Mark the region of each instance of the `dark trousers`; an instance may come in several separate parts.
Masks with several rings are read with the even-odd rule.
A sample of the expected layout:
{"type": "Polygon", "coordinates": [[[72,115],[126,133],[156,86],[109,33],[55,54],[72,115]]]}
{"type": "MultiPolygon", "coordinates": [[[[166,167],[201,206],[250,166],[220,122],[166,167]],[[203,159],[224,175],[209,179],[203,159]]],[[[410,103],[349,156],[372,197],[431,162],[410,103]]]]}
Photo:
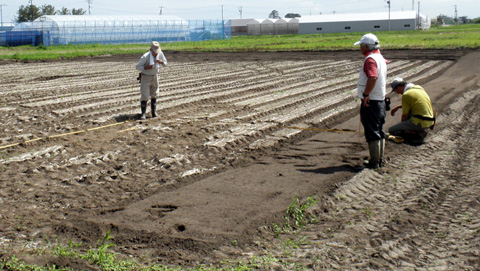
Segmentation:
{"type": "Polygon", "coordinates": [[[385,138],[385,133],[383,130],[383,126],[385,122],[386,113],[385,106],[385,101],[376,101],[370,100],[368,108],[363,106],[363,99],[360,112],[361,120],[364,130],[365,135],[367,143],[368,142],[379,140],[385,138]]]}

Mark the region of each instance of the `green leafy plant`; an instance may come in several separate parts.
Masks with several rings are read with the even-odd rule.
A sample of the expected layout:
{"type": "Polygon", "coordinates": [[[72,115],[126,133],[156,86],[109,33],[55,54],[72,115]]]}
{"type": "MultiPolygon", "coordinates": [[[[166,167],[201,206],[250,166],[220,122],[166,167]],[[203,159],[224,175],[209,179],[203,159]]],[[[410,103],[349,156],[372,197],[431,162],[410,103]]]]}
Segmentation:
{"type": "MultiPolygon", "coordinates": [[[[58,270],[55,265],[46,267],[33,265],[26,264],[26,263],[20,260],[15,256],[14,256],[8,261],[0,261],[0,270],[17,271],[49,271],[58,270]]],[[[62,269],[65,270],[70,270],[68,269],[62,269]]]]}
{"type": "Polygon", "coordinates": [[[54,254],[61,257],[67,256],[65,257],[77,257],[79,256],[78,252],[75,251],[74,248],[77,248],[83,244],[81,243],[75,243],[72,241],[70,241],[68,246],[60,245],[57,246],[54,250],[54,254]]]}
{"type": "Polygon", "coordinates": [[[294,198],[290,204],[287,208],[286,214],[285,218],[290,225],[294,228],[303,228],[306,224],[316,222],[315,218],[312,218],[307,215],[306,210],[318,202],[313,195],[312,197],[308,197],[305,203],[301,204],[299,198],[294,198]]]}
{"type": "Polygon", "coordinates": [[[374,212],[369,209],[369,207],[367,207],[361,210],[367,217],[372,218],[374,216],[374,212]]]}
{"type": "Polygon", "coordinates": [[[304,228],[307,224],[312,223],[316,223],[317,219],[307,214],[306,210],[318,202],[313,195],[307,198],[305,202],[302,204],[298,198],[294,197],[291,202],[287,208],[284,218],[285,223],[281,226],[275,223],[272,224],[272,229],[277,237],[282,233],[287,233],[292,230],[296,230],[304,228]]]}
{"type": "Polygon", "coordinates": [[[99,240],[97,243],[97,248],[90,248],[87,252],[82,258],[91,262],[99,266],[104,270],[131,270],[137,263],[130,261],[117,260],[117,253],[110,251],[110,248],[115,246],[115,244],[107,242],[112,239],[113,239],[110,235],[110,229],[101,241],[99,240]]]}

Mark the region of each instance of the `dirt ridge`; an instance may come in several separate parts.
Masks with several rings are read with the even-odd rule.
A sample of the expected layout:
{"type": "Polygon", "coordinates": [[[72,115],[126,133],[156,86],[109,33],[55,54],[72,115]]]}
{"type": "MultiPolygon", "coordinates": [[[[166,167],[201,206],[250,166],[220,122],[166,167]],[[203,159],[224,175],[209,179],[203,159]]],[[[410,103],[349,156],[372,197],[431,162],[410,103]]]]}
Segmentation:
{"type": "MultiPolygon", "coordinates": [[[[388,164],[382,173],[360,169],[366,152],[364,138],[357,133],[292,129],[285,126],[332,128],[348,131],[359,130],[358,103],[354,98],[355,72],[362,57],[357,53],[308,53],[246,54],[240,61],[227,54],[196,54],[172,55],[172,69],[164,71],[166,102],[159,118],[127,123],[125,127],[100,130],[25,144],[2,151],[0,159],[0,229],[0,248],[20,253],[28,240],[33,240],[29,247],[38,248],[53,238],[65,242],[82,241],[86,249],[111,230],[117,244],[116,251],[127,257],[168,264],[177,263],[193,266],[200,263],[217,265],[227,258],[248,259],[256,255],[273,255],[286,264],[299,264],[310,269],[395,269],[449,267],[473,269],[479,266],[475,259],[478,243],[478,171],[475,166],[478,156],[476,107],[480,102],[477,96],[480,53],[467,51],[416,51],[387,52],[392,60],[390,76],[401,76],[424,85],[440,114],[438,126],[424,146],[416,147],[387,143],[388,164]],[[295,198],[303,199],[314,194],[320,199],[319,205],[311,210],[321,220],[301,233],[308,239],[296,250],[285,249],[271,230],[272,223],[282,224],[286,206],[295,198]],[[184,82],[174,83],[185,73],[193,74],[184,82]]],[[[133,57],[29,64],[12,63],[0,79],[1,116],[2,144],[73,131],[79,126],[96,127],[134,117],[138,105],[132,101],[138,94],[132,82],[133,57]],[[117,67],[114,72],[94,73],[99,62],[117,67]],[[29,78],[44,68],[47,79],[32,85],[29,78]],[[85,71],[81,76],[71,76],[79,70],[85,71]],[[63,72],[73,66],[76,71],[63,72]]],[[[399,120],[388,116],[386,128],[399,120]]],[[[400,97],[392,97],[394,105],[400,97]]]]}

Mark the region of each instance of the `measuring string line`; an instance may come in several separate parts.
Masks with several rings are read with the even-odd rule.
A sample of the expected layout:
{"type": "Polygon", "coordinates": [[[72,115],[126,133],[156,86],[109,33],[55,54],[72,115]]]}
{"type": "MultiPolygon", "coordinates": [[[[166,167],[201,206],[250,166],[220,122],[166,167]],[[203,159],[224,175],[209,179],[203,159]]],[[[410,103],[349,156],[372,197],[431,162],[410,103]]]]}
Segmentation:
{"type": "Polygon", "coordinates": [[[326,132],[336,132],[353,133],[363,133],[358,131],[346,129],[322,129],[318,128],[302,127],[288,126],[290,127],[283,127],[288,129],[305,130],[317,131],[326,132]]]}
{"type": "MultiPolygon", "coordinates": [[[[12,147],[18,146],[22,144],[26,144],[31,143],[45,139],[50,139],[63,137],[97,130],[120,125],[130,122],[133,120],[128,120],[123,122],[111,124],[99,127],[92,128],[66,133],[50,136],[45,137],[47,138],[37,138],[21,142],[3,146],[0,146],[0,150],[6,149],[12,147]]],[[[346,129],[325,129],[306,127],[302,127],[291,126],[287,127],[283,127],[288,129],[305,130],[317,131],[326,132],[333,132],[354,133],[363,133],[358,131],[346,129]]],[[[131,131],[136,129],[136,127],[132,127],[134,128],[130,128],[123,130],[117,132],[120,133],[131,131]]]]}
{"type": "Polygon", "coordinates": [[[92,131],[98,130],[110,127],[121,125],[130,122],[132,122],[132,120],[127,120],[127,121],[111,124],[99,127],[91,128],[86,129],[72,132],[55,135],[44,137],[46,138],[37,138],[21,142],[3,146],[0,146],[0,150],[6,149],[12,147],[18,146],[22,144],[26,144],[38,141],[45,139],[50,139],[63,137],[87,132],[92,131]]]}

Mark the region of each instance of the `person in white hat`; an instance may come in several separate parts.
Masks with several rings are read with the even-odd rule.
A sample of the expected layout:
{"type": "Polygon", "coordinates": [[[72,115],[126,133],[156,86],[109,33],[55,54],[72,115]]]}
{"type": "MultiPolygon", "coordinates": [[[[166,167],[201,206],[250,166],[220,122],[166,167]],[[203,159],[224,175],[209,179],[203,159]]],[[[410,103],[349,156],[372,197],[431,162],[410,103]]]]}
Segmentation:
{"type": "Polygon", "coordinates": [[[402,95],[402,100],[401,104],[391,109],[391,114],[393,117],[400,108],[402,111],[401,122],[389,128],[389,134],[398,137],[405,138],[408,131],[415,137],[416,141],[423,142],[423,141],[427,134],[427,130],[435,125],[435,118],[431,101],[429,96],[425,90],[421,86],[410,83],[401,78],[398,77],[393,79],[390,85],[392,89],[392,92],[402,95]]]}
{"type": "Polygon", "coordinates": [[[360,40],[353,45],[360,45],[360,50],[365,58],[359,73],[359,77],[357,86],[358,90],[357,94],[361,101],[361,107],[360,111],[361,121],[364,128],[365,136],[369,146],[370,159],[366,165],[369,168],[375,169],[382,166],[382,162],[384,154],[386,132],[382,131],[386,115],[385,104],[386,88],[387,62],[380,52],[380,44],[378,38],[373,34],[369,33],[364,35],[360,40]]]}
{"type": "Polygon", "coordinates": [[[150,51],[143,54],[139,62],[137,63],[136,68],[140,72],[139,81],[140,79],[141,105],[141,119],[146,119],[146,110],[148,99],[151,99],[151,110],[152,118],[157,117],[156,110],[156,102],[158,90],[158,74],[160,65],[167,67],[168,63],[157,41],[152,41],[150,47],[150,51]]]}

